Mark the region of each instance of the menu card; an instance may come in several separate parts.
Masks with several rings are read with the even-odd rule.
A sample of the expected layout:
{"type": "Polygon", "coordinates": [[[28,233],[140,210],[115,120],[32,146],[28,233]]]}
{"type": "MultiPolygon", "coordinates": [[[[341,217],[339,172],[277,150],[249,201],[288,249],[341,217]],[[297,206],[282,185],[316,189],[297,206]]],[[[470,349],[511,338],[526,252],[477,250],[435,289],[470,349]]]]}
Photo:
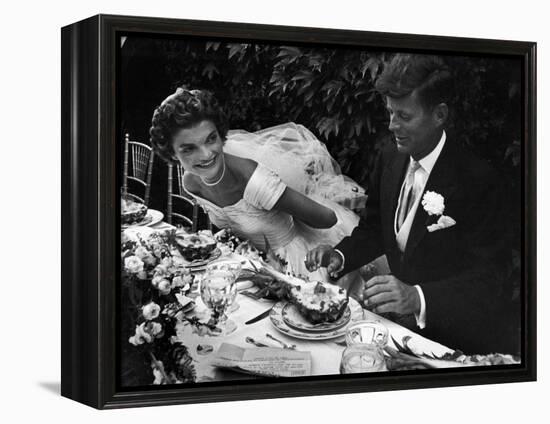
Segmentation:
{"type": "Polygon", "coordinates": [[[211,365],[260,376],[279,377],[298,377],[311,375],[311,356],[310,352],[304,352],[286,349],[266,347],[244,348],[228,343],[223,343],[212,360],[211,365]]]}

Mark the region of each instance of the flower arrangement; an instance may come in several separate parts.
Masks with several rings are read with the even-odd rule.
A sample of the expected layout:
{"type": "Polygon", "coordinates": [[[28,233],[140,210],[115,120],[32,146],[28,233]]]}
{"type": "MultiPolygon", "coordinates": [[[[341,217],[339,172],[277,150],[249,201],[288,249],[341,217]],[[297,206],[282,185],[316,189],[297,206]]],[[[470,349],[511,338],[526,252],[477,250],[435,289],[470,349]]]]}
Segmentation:
{"type": "Polygon", "coordinates": [[[128,385],[163,384],[185,383],[195,381],[195,371],[187,348],[176,339],[176,326],[178,322],[185,319],[183,311],[184,307],[178,300],[177,295],[187,295],[193,285],[194,277],[185,266],[185,260],[175,254],[172,242],[174,235],[172,230],[164,233],[153,232],[147,236],[126,232],[122,232],[121,249],[122,289],[121,294],[122,312],[122,329],[123,335],[122,339],[123,361],[123,377],[128,385]]]}

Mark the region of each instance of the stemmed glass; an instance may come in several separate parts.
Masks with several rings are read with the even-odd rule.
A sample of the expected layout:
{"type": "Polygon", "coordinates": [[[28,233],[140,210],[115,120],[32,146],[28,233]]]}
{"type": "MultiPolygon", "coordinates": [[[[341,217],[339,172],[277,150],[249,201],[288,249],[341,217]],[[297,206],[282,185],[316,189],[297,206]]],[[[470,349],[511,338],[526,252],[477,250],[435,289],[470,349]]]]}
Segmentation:
{"type": "MultiPolygon", "coordinates": [[[[235,276],[235,280],[238,280],[242,270],[242,266],[240,262],[236,260],[226,259],[222,259],[212,262],[206,266],[205,275],[217,271],[227,271],[232,272],[235,276]]],[[[239,309],[239,305],[235,299],[228,308],[227,312],[233,312],[239,309]]]]}
{"type": "Polygon", "coordinates": [[[204,303],[211,311],[211,323],[215,325],[220,331],[211,333],[211,335],[218,336],[224,336],[233,332],[237,327],[233,321],[228,319],[226,312],[227,308],[234,302],[237,293],[235,273],[227,270],[213,270],[204,274],[200,285],[201,297],[204,303]]]}

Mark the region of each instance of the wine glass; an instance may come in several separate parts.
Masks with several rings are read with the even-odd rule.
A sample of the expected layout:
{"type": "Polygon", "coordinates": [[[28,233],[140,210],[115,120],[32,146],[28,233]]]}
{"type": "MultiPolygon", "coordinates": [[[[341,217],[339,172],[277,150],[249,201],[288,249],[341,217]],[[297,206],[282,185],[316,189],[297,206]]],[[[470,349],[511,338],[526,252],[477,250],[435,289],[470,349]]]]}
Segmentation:
{"type": "MultiPolygon", "coordinates": [[[[235,276],[236,281],[239,277],[242,270],[242,266],[240,262],[236,260],[226,259],[221,259],[212,262],[208,264],[204,273],[208,274],[215,271],[228,271],[232,272],[235,276]]],[[[239,305],[236,298],[231,304],[227,310],[227,312],[233,312],[239,309],[239,305]]]]}
{"type": "Polygon", "coordinates": [[[204,303],[211,311],[211,317],[210,322],[216,326],[220,331],[211,333],[211,335],[218,336],[223,336],[232,333],[237,327],[235,323],[227,318],[226,311],[228,307],[232,304],[235,299],[237,293],[236,288],[236,278],[233,272],[226,270],[212,270],[211,272],[205,273],[200,286],[201,297],[204,303]]]}

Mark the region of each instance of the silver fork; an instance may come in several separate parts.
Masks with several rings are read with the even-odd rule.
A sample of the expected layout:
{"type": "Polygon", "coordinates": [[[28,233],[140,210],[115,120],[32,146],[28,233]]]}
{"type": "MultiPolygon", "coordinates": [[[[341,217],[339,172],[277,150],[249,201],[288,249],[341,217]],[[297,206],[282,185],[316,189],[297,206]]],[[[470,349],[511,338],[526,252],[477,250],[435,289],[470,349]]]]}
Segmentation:
{"type": "Polygon", "coordinates": [[[270,334],[268,333],[266,333],[266,337],[277,342],[283,346],[283,348],[287,349],[296,350],[296,345],[292,344],[288,344],[276,338],[270,334]]]}
{"type": "Polygon", "coordinates": [[[271,347],[263,343],[257,341],[251,337],[246,337],[245,341],[250,344],[252,344],[258,347],[271,347]]]}

